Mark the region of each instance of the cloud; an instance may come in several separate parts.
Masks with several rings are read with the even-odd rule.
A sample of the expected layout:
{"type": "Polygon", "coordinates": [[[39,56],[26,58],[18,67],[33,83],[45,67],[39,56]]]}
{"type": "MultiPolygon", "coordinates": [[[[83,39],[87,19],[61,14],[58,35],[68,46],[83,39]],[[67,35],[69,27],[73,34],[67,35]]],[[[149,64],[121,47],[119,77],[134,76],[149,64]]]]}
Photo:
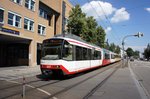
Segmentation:
{"type": "Polygon", "coordinates": [[[88,3],[85,3],[81,8],[83,12],[87,14],[87,16],[92,16],[96,19],[99,19],[97,18],[101,17],[101,19],[105,19],[104,18],[105,15],[109,16],[110,15],[117,9],[113,7],[112,4],[111,4],[107,2],[101,1],[92,1],[88,3]]]}
{"type": "Polygon", "coordinates": [[[117,9],[115,13],[111,19],[112,24],[113,23],[116,23],[129,20],[130,19],[130,15],[126,10],[124,7],[123,8],[117,9]]]}
{"type": "Polygon", "coordinates": [[[146,8],[144,9],[150,13],[150,8],[146,8]]]}
{"type": "Polygon", "coordinates": [[[107,27],[105,30],[105,33],[109,33],[112,29],[111,27],[107,27]]]}
{"type": "Polygon", "coordinates": [[[111,23],[116,23],[129,20],[130,18],[130,14],[126,11],[127,10],[123,7],[119,9],[118,9],[114,7],[113,6],[111,3],[103,1],[92,1],[87,3],[86,3],[82,6],[81,7],[82,11],[88,15],[86,16],[93,16],[97,21],[104,20],[105,20],[105,14],[107,17],[111,17],[110,19],[111,23]]]}

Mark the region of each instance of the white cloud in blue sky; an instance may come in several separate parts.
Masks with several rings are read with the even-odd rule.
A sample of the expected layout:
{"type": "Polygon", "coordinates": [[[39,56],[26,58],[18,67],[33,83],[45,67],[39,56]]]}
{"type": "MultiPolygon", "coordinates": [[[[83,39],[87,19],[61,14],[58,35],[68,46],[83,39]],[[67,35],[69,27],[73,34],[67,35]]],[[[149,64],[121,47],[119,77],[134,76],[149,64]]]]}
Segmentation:
{"type": "Polygon", "coordinates": [[[149,8],[144,9],[150,13],[150,8],[149,8]]]}
{"type": "Polygon", "coordinates": [[[126,11],[127,10],[123,7],[119,9],[118,9],[114,7],[113,6],[111,3],[102,1],[92,1],[88,3],[85,3],[81,8],[83,12],[87,14],[87,16],[92,16],[99,21],[102,20],[104,20],[106,14],[107,17],[114,16],[110,18],[112,23],[116,23],[129,20],[130,18],[130,14],[126,11]]]}
{"type": "Polygon", "coordinates": [[[106,15],[108,16],[112,14],[116,9],[112,6],[113,5],[107,2],[99,1],[91,1],[90,3],[86,3],[81,7],[82,11],[86,13],[88,17],[89,16],[93,16],[96,20],[97,18],[98,20],[99,16],[103,19],[105,15],[106,15]],[[104,16],[104,12],[105,14],[104,16]]]}
{"type": "Polygon", "coordinates": [[[116,23],[129,20],[130,19],[130,15],[126,10],[124,7],[122,8],[121,8],[115,11],[115,13],[111,19],[112,24],[113,23],[116,23]]]}
{"type": "Polygon", "coordinates": [[[105,33],[109,33],[112,29],[111,27],[107,27],[105,30],[105,33]]]}

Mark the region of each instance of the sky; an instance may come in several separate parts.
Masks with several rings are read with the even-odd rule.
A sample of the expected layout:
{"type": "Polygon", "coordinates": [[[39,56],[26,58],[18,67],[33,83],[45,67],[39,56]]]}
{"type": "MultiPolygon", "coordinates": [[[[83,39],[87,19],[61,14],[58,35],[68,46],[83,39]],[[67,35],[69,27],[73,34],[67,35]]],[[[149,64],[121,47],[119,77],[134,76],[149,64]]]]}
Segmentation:
{"type": "Polygon", "coordinates": [[[131,47],[133,50],[137,50],[141,52],[145,51],[144,50],[150,42],[150,0],[68,0],[74,5],[78,4],[80,5],[83,12],[86,13],[87,16],[93,16],[97,21],[98,25],[102,26],[106,33],[106,40],[107,38],[109,43],[114,43],[117,45],[121,46],[122,39],[126,36],[129,35],[133,35],[138,33],[139,32],[144,34],[144,36],[139,38],[137,37],[132,36],[125,39],[125,48],[131,47]]]}

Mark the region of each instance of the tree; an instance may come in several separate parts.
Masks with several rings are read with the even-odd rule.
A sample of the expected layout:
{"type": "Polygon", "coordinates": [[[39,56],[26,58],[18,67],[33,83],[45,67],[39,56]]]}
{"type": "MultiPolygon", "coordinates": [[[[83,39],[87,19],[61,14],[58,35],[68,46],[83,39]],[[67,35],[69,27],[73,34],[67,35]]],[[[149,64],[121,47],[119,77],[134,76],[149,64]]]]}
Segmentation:
{"type": "Polygon", "coordinates": [[[115,52],[116,46],[114,43],[111,43],[109,47],[109,50],[113,52],[115,52]]]}
{"type": "Polygon", "coordinates": [[[70,32],[73,34],[79,36],[84,40],[88,42],[93,43],[99,46],[104,47],[105,36],[106,36],[104,29],[100,26],[99,27],[96,21],[92,16],[88,17],[86,17],[86,14],[82,12],[81,7],[80,9],[80,5],[76,5],[73,9],[72,7],[72,11],[71,11],[68,19],[68,23],[67,28],[68,26],[68,32],[72,31],[70,32]]]}
{"type": "Polygon", "coordinates": [[[140,52],[138,51],[134,51],[134,58],[136,58],[136,59],[140,57],[140,52]]]}
{"type": "Polygon", "coordinates": [[[119,46],[114,44],[115,43],[111,43],[109,46],[109,50],[118,54],[120,54],[120,47],[119,46]]]}
{"type": "Polygon", "coordinates": [[[115,51],[115,53],[120,54],[120,48],[117,44],[115,51]]]}
{"type": "Polygon", "coordinates": [[[96,31],[97,23],[95,19],[91,16],[92,17],[87,17],[86,20],[86,24],[87,22],[86,27],[86,32],[85,32],[81,34],[81,38],[88,42],[95,43],[96,43],[97,40],[96,37],[97,36],[96,31]]]}
{"type": "Polygon", "coordinates": [[[148,60],[150,60],[150,44],[148,44],[146,49],[144,51],[144,57],[148,60]]]}
{"type": "Polygon", "coordinates": [[[71,32],[71,33],[76,35],[79,36],[84,33],[86,32],[86,14],[82,12],[81,7],[80,9],[80,5],[76,5],[73,9],[72,7],[72,12],[71,10],[70,14],[67,26],[68,28],[68,32],[72,31],[71,32]]]}
{"type": "Polygon", "coordinates": [[[134,52],[132,48],[127,48],[127,50],[126,51],[128,56],[130,57],[134,55],[134,52]]]}
{"type": "Polygon", "coordinates": [[[96,33],[97,37],[96,36],[97,40],[96,44],[99,46],[104,48],[105,42],[106,33],[105,33],[104,29],[100,26],[99,25],[96,29],[96,33]]]}

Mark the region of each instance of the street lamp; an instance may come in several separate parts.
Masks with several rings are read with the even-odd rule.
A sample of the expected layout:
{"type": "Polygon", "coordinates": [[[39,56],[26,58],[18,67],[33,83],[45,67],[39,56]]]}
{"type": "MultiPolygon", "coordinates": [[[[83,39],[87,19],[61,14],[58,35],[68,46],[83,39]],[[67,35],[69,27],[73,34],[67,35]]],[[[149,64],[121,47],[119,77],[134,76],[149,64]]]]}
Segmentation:
{"type": "Polygon", "coordinates": [[[138,32],[137,34],[132,35],[128,35],[123,38],[122,43],[123,55],[123,61],[122,68],[124,64],[124,44],[125,46],[124,40],[128,37],[129,37],[133,36],[138,37],[138,38],[143,36],[143,33],[138,32]]]}

